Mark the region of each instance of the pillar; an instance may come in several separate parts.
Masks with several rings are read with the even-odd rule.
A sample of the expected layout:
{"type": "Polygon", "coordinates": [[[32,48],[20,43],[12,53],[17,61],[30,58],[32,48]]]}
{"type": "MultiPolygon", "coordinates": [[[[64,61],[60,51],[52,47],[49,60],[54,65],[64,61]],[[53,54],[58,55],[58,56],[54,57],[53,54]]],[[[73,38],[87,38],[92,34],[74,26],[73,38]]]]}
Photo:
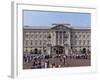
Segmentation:
{"type": "Polygon", "coordinates": [[[68,47],[65,47],[65,54],[68,55],[68,47]]]}
{"type": "Polygon", "coordinates": [[[50,55],[51,54],[51,50],[50,47],[47,47],[47,54],[50,55]]]}
{"type": "Polygon", "coordinates": [[[69,45],[67,44],[63,45],[65,46],[65,54],[68,55],[69,53],[69,45]]]}
{"type": "Polygon", "coordinates": [[[62,33],[62,47],[63,45],[63,31],[62,33]]]}

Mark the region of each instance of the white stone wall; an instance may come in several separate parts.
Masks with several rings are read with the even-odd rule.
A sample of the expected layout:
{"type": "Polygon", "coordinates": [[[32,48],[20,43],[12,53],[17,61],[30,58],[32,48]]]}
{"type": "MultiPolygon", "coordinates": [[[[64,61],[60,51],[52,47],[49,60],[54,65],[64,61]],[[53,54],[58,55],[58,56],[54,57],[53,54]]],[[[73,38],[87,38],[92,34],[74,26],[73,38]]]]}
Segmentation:
{"type": "MultiPolygon", "coordinates": [[[[24,45],[24,50],[22,51],[26,52],[30,52],[30,51],[35,49],[36,47],[39,51],[40,49],[43,53],[44,52],[44,48],[47,49],[48,49],[47,44],[51,44],[51,46],[55,46],[56,44],[56,35],[57,37],[56,31],[58,30],[46,29],[42,30],[40,29],[34,30],[36,29],[24,29],[23,38],[24,42],[23,47],[24,45]],[[50,35],[50,38],[47,37],[50,35]]],[[[63,32],[65,31],[65,36],[67,36],[67,38],[64,38],[64,34],[62,33],[61,36],[63,37],[60,37],[64,40],[60,40],[63,42],[59,42],[59,40],[58,43],[62,43],[59,45],[64,46],[64,44],[68,44],[68,48],[67,49],[71,50],[71,48],[76,50],[79,51],[81,49],[85,48],[90,50],[91,38],[91,33],[89,29],[71,29],[73,30],[61,30],[61,32],[63,32]]],[[[58,40],[60,39],[59,34],[58,36],[58,40]]]]}
{"type": "Polygon", "coordinates": [[[85,30],[87,31],[83,30],[85,31],[75,31],[75,29],[72,33],[71,37],[72,39],[71,38],[72,42],[71,40],[72,44],[73,48],[75,48],[78,52],[80,49],[87,48],[85,49],[90,49],[91,43],[91,35],[90,31],[85,30]]]}

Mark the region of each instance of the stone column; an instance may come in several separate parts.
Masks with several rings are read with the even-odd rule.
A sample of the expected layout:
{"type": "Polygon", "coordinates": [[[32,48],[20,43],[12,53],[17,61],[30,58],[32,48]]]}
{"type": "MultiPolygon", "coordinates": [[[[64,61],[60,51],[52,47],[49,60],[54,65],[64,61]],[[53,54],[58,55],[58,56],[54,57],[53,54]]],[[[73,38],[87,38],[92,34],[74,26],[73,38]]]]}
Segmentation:
{"type": "Polygon", "coordinates": [[[62,32],[62,47],[63,45],[63,30],[62,32]]]}
{"type": "Polygon", "coordinates": [[[51,52],[50,47],[47,47],[47,53],[49,56],[51,52]]]}
{"type": "Polygon", "coordinates": [[[43,48],[42,46],[41,53],[44,54],[43,48]]]}
{"type": "Polygon", "coordinates": [[[47,44],[47,54],[50,55],[51,53],[51,44],[49,44],[51,43],[47,44]]]}
{"type": "Polygon", "coordinates": [[[68,53],[69,49],[68,51],[69,47],[68,49],[68,44],[65,44],[65,54],[68,55],[69,51],[68,53]]]}
{"type": "Polygon", "coordinates": [[[60,40],[60,33],[58,31],[58,45],[60,45],[59,38],[60,40]]]}
{"type": "Polygon", "coordinates": [[[65,47],[65,54],[68,55],[68,49],[69,48],[65,47]]]}
{"type": "Polygon", "coordinates": [[[59,45],[59,36],[57,31],[57,37],[58,35],[57,40],[57,45],[59,45]]]}

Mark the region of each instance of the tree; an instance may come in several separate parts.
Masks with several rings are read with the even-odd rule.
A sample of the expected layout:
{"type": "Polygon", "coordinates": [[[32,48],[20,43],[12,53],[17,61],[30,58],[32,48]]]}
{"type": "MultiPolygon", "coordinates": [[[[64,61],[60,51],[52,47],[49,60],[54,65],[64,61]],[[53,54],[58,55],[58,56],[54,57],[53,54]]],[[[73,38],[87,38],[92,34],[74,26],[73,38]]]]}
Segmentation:
{"type": "Polygon", "coordinates": [[[83,48],[83,49],[82,53],[85,54],[86,52],[86,48],[83,48]]]}
{"type": "Polygon", "coordinates": [[[38,53],[38,49],[36,47],[34,50],[35,55],[36,54],[38,53]]]}

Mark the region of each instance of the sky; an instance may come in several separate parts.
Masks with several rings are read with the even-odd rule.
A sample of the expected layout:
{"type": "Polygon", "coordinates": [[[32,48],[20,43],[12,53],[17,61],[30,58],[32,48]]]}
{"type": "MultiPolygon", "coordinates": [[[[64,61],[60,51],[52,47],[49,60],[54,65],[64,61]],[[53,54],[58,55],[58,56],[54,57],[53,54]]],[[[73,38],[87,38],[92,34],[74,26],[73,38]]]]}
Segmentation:
{"type": "Polygon", "coordinates": [[[37,26],[42,26],[44,28],[48,28],[49,27],[54,23],[58,23],[71,24],[71,27],[90,27],[91,25],[91,14],[87,13],[82,13],[68,12],[60,12],[46,11],[38,11],[24,10],[23,13],[24,26],[34,26],[32,27],[37,26]]]}

